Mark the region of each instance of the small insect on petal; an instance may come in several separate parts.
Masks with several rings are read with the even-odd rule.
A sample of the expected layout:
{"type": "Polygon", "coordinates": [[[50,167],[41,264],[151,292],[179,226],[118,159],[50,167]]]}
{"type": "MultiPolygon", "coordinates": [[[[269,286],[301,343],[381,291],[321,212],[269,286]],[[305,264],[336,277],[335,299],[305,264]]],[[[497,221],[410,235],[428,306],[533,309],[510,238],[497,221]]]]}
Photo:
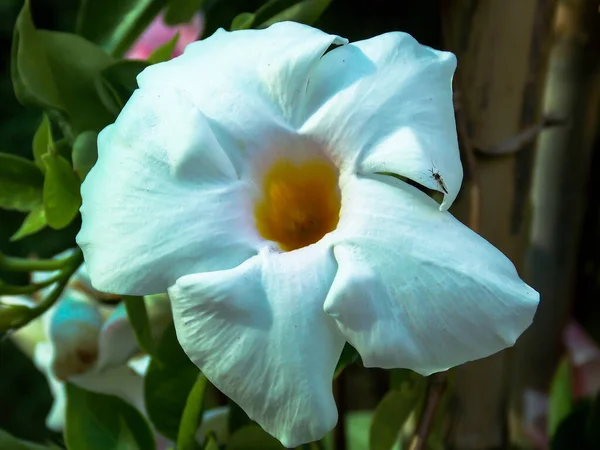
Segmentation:
{"type": "Polygon", "coordinates": [[[444,193],[448,194],[448,192],[444,181],[438,171],[434,171],[434,169],[430,168],[431,175],[432,177],[437,183],[440,189],[442,189],[444,193]]]}

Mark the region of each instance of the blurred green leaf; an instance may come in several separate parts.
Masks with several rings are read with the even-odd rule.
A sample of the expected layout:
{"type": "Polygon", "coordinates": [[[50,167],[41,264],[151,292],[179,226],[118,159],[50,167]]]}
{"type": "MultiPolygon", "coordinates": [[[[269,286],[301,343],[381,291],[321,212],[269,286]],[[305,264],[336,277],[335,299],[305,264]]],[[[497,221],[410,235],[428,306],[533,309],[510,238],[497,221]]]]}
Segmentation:
{"type": "Polygon", "coordinates": [[[269,0],[256,10],[255,17],[255,23],[260,24],[281,13],[287,9],[299,3],[299,0],[269,0]]]}
{"type": "Polygon", "coordinates": [[[31,211],[37,208],[42,203],[42,189],[44,181],[43,175],[39,168],[31,161],[17,156],[5,153],[0,153],[0,208],[10,209],[25,212],[31,211]]]}
{"type": "Polygon", "coordinates": [[[97,143],[98,133],[94,131],[87,131],[77,136],[73,144],[72,156],[73,164],[73,168],[79,177],[82,182],[88,173],[95,164],[98,156],[97,143]]]}
{"type": "Polygon", "coordinates": [[[548,417],[548,436],[553,437],[559,425],[571,412],[573,408],[572,379],[572,368],[568,358],[564,357],[560,362],[555,373],[551,384],[550,391],[548,417]]]}
{"type": "Polygon", "coordinates": [[[71,383],[66,383],[67,396],[65,440],[69,450],[111,450],[136,449],[143,450],[155,448],[154,435],[144,417],[134,407],[117,397],[88,391],[71,383]],[[128,443],[127,448],[122,445],[128,443]],[[134,447],[130,446],[135,443],[134,447]]]}
{"type": "Polygon", "coordinates": [[[254,22],[255,18],[255,14],[246,12],[237,15],[233,20],[230,27],[231,31],[247,29],[251,28],[254,22]]]}
{"type": "Polygon", "coordinates": [[[139,347],[146,353],[153,356],[155,346],[152,334],[145,303],[144,298],[140,296],[122,296],[129,321],[134,331],[139,347]]]}
{"type": "Polygon", "coordinates": [[[286,9],[263,22],[255,21],[260,24],[256,28],[265,28],[275,23],[285,21],[293,21],[309,25],[313,24],[317,21],[327,8],[331,2],[331,0],[304,0],[286,9]]]}
{"type": "Polygon", "coordinates": [[[426,382],[424,378],[414,372],[408,370],[401,369],[392,371],[391,378],[391,384],[392,388],[384,397],[374,411],[369,436],[369,450],[391,450],[397,442],[399,437],[400,430],[415,408],[425,392],[426,382]]]}
{"type": "Polygon", "coordinates": [[[130,428],[122,417],[119,418],[120,428],[117,442],[115,446],[116,449],[131,450],[142,450],[137,443],[135,437],[132,432],[130,428]]]}
{"type": "Polygon", "coordinates": [[[80,181],[67,160],[60,156],[49,153],[44,155],[42,159],[46,167],[46,175],[44,180],[43,195],[43,200],[46,219],[48,224],[51,228],[58,229],[66,227],[73,219],[76,216],[81,204],[80,185],[80,181]]]}
{"type": "Polygon", "coordinates": [[[425,382],[425,378],[417,373],[409,369],[394,369],[389,371],[390,381],[390,389],[395,390],[404,390],[408,392],[413,390],[421,384],[425,382]]]}
{"type": "Polygon", "coordinates": [[[82,0],[78,15],[76,29],[77,33],[99,45],[108,52],[117,57],[122,57],[164,7],[168,4],[168,0],[105,0],[101,1],[91,0],[82,0]]]}
{"type": "Polygon", "coordinates": [[[35,134],[33,139],[32,146],[34,161],[43,172],[45,172],[45,166],[42,160],[42,156],[47,153],[49,148],[53,148],[54,145],[52,135],[50,123],[47,114],[42,114],[42,121],[35,134]]]}
{"type": "Polygon", "coordinates": [[[150,65],[148,62],[136,60],[123,60],[109,66],[102,72],[98,80],[98,90],[101,98],[106,107],[113,113],[114,117],[116,117],[138,86],[136,78],[140,72],[150,65]]]}
{"type": "Polygon", "coordinates": [[[208,385],[208,381],[204,375],[200,373],[188,396],[181,420],[177,440],[177,450],[195,450],[198,446],[196,439],[196,434],[198,429],[202,422],[206,390],[208,385]]]}
{"type": "Polygon", "coordinates": [[[50,65],[47,60],[45,48],[39,37],[31,19],[29,1],[26,0],[16,22],[13,37],[11,60],[11,76],[16,97],[22,103],[40,104],[47,107],[59,108],[61,104],[60,96],[57,87],[54,83],[50,65]]]}
{"type": "Polygon", "coordinates": [[[171,26],[190,22],[195,14],[199,12],[207,1],[205,0],[170,0],[167,7],[164,17],[165,23],[171,26]]]}
{"type": "Polygon", "coordinates": [[[174,327],[171,325],[164,333],[157,346],[155,354],[152,358],[145,378],[144,389],[145,402],[149,418],[159,432],[172,441],[176,441],[180,424],[189,394],[197,379],[199,370],[189,359],[182,349],[177,339],[174,327]]]}
{"type": "Polygon", "coordinates": [[[217,442],[215,437],[211,435],[207,436],[203,450],[219,450],[219,446],[217,442]]]}
{"type": "Polygon", "coordinates": [[[36,233],[46,227],[47,224],[44,207],[42,203],[34,209],[28,213],[20,227],[13,235],[10,239],[10,241],[16,241],[36,233]]]}
{"type": "Polygon", "coordinates": [[[18,17],[14,35],[11,73],[16,96],[21,103],[41,106],[61,119],[60,123],[64,125],[64,120],[68,121],[76,133],[87,130],[100,130],[112,121],[113,117],[103,105],[96,90],[95,81],[101,71],[113,62],[112,58],[98,47],[77,35],[66,33],[35,29],[30,14],[29,1],[27,0],[18,17]]]}
{"type": "Polygon", "coordinates": [[[205,7],[205,21],[203,33],[204,36],[210,36],[219,28],[228,29],[232,22],[232,19],[241,13],[259,9],[265,0],[219,0],[217,1],[208,1],[205,7]]]}
{"type": "Polygon", "coordinates": [[[280,450],[284,449],[280,442],[268,434],[257,425],[250,425],[240,429],[231,436],[225,450],[254,450],[258,449],[265,450],[280,450]]]}
{"type": "Polygon", "coordinates": [[[155,49],[148,58],[148,63],[154,64],[162,62],[167,61],[172,57],[174,50],[180,37],[180,33],[178,32],[171,39],[155,49]]]}
{"type": "Polygon", "coordinates": [[[5,450],[50,450],[57,447],[49,447],[18,439],[10,434],[4,430],[0,430],[0,449],[5,450]]]}
{"type": "Polygon", "coordinates": [[[346,343],[343,349],[337,364],[334,374],[334,379],[338,377],[348,365],[349,365],[360,360],[360,357],[357,351],[348,343],[346,343]]]}
{"type": "MultiPolygon", "coordinates": [[[[19,328],[23,324],[30,320],[32,315],[32,310],[29,306],[15,304],[11,305],[0,303],[0,332],[5,332],[19,328]]],[[[2,292],[3,288],[1,281],[0,284],[0,292],[2,292]]],[[[2,430],[0,430],[0,444],[2,441],[2,436],[1,434],[2,430]]]]}
{"type": "MultiPolygon", "coordinates": [[[[347,411],[345,421],[347,450],[364,450],[369,448],[369,434],[374,412],[370,411],[347,411]]],[[[395,450],[400,450],[400,446],[398,442],[392,449],[395,450]]],[[[326,448],[331,448],[331,446],[327,446],[326,448]]]]}

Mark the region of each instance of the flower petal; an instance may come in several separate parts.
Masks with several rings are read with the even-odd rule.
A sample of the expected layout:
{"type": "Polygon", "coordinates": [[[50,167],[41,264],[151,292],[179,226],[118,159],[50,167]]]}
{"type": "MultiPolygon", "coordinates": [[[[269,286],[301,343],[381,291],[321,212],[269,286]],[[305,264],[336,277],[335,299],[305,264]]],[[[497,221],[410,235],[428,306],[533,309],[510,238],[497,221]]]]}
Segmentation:
{"type": "Polygon", "coordinates": [[[441,208],[447,209],[456,197],[462,181],[462,168],[459,156],[452,95],[452,78],[456,65],[454,54],[434,50],[420,44],[407,33],[394,32],[336,48],[326,54],[312,72],[304,110],[306,122],[300,131],[320,141],[348,171],[370,174],[384,172],[401,175],[429,188],[442,192],[448,190],[441,208]],[[439,172],[443,185],[433,175],[439,172]]]}
{"type": "Polygon", "coordinates": [[[107,369],[124,365],[135,353],[140,351],[134,332],[128,318],[124,303],[119,303],[103,325],[100,331],[98,343],[98,359],[95,368],[99,373],[107,369]]]}
{"type": "Polygon", "coordinates": [[[438,211],[436,202],[417,189],[391,177],[377,176],[377,179],[348,178],[342,189],[343,201],[340,222],[333,234],[334,252],[339,269],[323,308],[336,319],[341,331],[361,355],[366,367],[409,368],[423,374],[437,372],[465,362],[487,356],[513,344],[531,322],[540,296],[521,280],[511,262],[489,243],[456,220],[450,213],[438,211]]]}
{"type": "Polygon", "coordinates": [[[279,135],[291,132],[299,125],[298,106],[306,91],[310,72],[330,45],[347,43],[345,39],[329,34],[308,26],[292,22],[281,22],[262,30],[244,30],[229,32],[220,29],[211,36],[187,46],[183,55],[168,62],[147,67],[138,77],[140,87],[151,89],[167,85],[173,86],[181,92],[209,118],[241,177],[246,168],[247,156],[263,152],[270,142],[277,141],[274,145],[278,145],[283,139],[279,135]]]}
{"type": "MultiPolygon", "coordinates": [[[[122,301],[114,309],[101,328],[99,339],[99,357],[95,368],[99,373],[109,368],[125,365],[131,357],[140,352],[138,343],[124,304],[122,301]]],[[[145,296],[144,299],[152,335],[156,340],[160,337],[168,325],[172,323],[170,303],[166,294],[159,295],[145,296]]]]}
{"type": "Polygon", "coordinates": [[[113,367],[101,373],[95,372],[72,377],[69,381],[74,383],[83,388],[91,391],[111,395],[116,395],[132,405],[145,414],[145,408],[143,390],[143,378],[126,365],[118,367],[113,367]]]}
{"type": "Polygon", "coordinates": [[[272,253],[267,249],[232,270],[190,275],[182,278],[169,290],[179,342],[190,358],[214,385],[242,407],[251,418],[289,448],[321,438],[334,427],[338,417],[331,386],[333,373],[345,341],[329,316],[323,313],[322,305],[336,269],[329,247],[317,244],[287,253],[272,253]]]}
{"type": "Polygon", "coordinates": [[[99,160],[82,185],[83,205],[81,209],[84,224],[76,239],[83,250],[93,286],[104,292],[143,295],[163,292],[179,277],[186,274],[234,267],[254,254],[262,241],[254,230],[247,187],[239,181],[228,158],[216,140],[204,115],[180,93],[163,89],[141,90],[135,92],[115,123],[103,130],[99,137],[99,160]]]}
{"type": "Polygon", "coordinates": [[[64,383],[59,381],[53,374],[51,370],[53,351],[50,342],[43,342],[38,344],[35,348],[33,359],[35,365],[45,376],[48,382],[49,387],[54,399],[51,409],[46,419],[46,426],[51,430],[57,432],[63,431],[65,423],[66,405],[66,392],[64,383]]]}

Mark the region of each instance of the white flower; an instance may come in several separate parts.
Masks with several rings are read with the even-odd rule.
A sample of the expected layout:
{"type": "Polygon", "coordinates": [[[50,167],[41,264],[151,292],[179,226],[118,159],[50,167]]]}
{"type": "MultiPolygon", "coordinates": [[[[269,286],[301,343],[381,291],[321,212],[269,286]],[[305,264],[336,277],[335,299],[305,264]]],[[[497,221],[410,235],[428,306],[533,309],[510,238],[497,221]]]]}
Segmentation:
{"type": "Polygon", "coordinates": [[[139,87],[114,123],[99,135],[99,159],[83,185],[83,225],[79,237],[95,288],[114,293],[149,294],[169,289],[179,341],[188,355],[218,388],[233,399],[257,422],[289,448],[322,437],[338,420],[331,388],[332,374],[346,340],[359,351],[366,367],[405,367],[427,374],[492,354],[512,344],[533,319],[539,295],[521,281],[509,259],[446,212],[458,193],[462,178],[453,112],[451,80],[456,64],[454,55],[424,47],[405,33],[390,33],[356,43],[296,23],[280,23],[260,31],[216,32],[213,36],[188,46],[183,56],[148,68],[138,76],[139,87]],[[423,192],[398,177],[445,194],[441,206],[423,192]]]}

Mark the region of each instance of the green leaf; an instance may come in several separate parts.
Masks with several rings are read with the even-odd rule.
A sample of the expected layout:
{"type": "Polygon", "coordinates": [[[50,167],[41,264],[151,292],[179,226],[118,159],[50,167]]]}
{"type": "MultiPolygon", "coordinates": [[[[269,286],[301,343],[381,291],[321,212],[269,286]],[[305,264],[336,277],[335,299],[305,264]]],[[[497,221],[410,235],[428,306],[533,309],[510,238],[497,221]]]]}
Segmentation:
{"type": "MultiPolygon", "coordinates": [[[[345,419],[345,430],[347,449],[350,450],[364,450],[369,448],[369,433],[373,416],[373,411],[347,411],[345,419]]],[[[393,448],[393,450],[400,450],[400,445],[396,444],[393,448]]],[[[327,446],[324,448],[331,448],[331,446],[327,446]]]]}
{"type": "Polygon", "coordinates": [[[42,203],[42,191],[44,180],[43,174],[37,166],[31,161],[21,157],[5,153],[0,153],[0,207],[24,212],[28,212],[37,208],[42,203]]]}
{"type": "Polygon", "coordinates": [[[293,21],[309,25],[314,24],[320,17],[327,8],[331,2],[331,0],[305,0],[296,4],[273,16],[269,19],[261,23],[257,28],[265,28],[275,23],[285,21],[293,21]]]}
{"type": "Polygon", "coordinates": [[[260,24],[264,22],[298,3],[300,0],[269,0],[263,4],[260,8],[258,8],[255,14],[255,23],[260,24]]]}
{"type": "Polygon", "coordinates": [[[122,57],[152,21],[167,4],[169,0],[82,0],[77,19],[76,32],[82,36],[99,45],[106,51],[117,57],[122,57]]]}
{"type": "Polygon", "coordinates": [[[29,4],[27,0],[18,17],[14,35],[11,71],[15,93],[20,102],[43,107],[60,119],[59,122],[66,127],[65,120],[69,122],[75,132],[90,130],[99,131],[112,121],[113,117],[103,105],[95,88],[95,81],[101,71],[113,62],[112,58],[98,47],[79,36],[67,33],[35,29],[31,17],[29,4]]]}
{"type": "Polygon", "coordinates": [[[65,440],[69,450],[121,450],[134,448],[142,450],[155,448],[154,436],[149,425],[139,411],[118,397],[88,391],[71,383],[66,383],[67,396],[65,440]],[[123,443],[128,443],[128,447],[123,447],[123,443]]]}
{"type": "Polygon", "coordinates": [[[568,359],[565,356],[560,362],[555,373],[551,384],[550,391],[548,417],[548,436],[553,437],[559,425],[563,420],[567,416],[571,413],[573,406],[572,379],[572,368],[568,359]]]}
{"type": "Polygon", "coordinates": [[[60,156],[48,153],[42,157],[43,161],[46,166],[46,175],[44,180],[43,193],[43,200],[46,219],[50,227],[56,229],[61,229],[67,226],[77,214],[81,204],[80,185],[80,181],[67,160],[60,156]]]}
{"type": "Polygon", "coordinates": [[[148,62],[152,64],[168,61],[172,56],[178,41],[180,37],[180,33],[178,31],[170,40],[158,47],[152,52],[148,58],[148,62]]]}
{"type": "Polygon", "coordinates": [[[338,377],[348,365],[349,365],[360,360],[360,357],[357,351],[348,343],[346,343],[343,349],[337,364],[334,374],[334,379],[338,377]]]}
{"type": "Polygon", "coordinates": [[[50,123],[47,115],[43,113],[42,121],[35,134],[33,139],[32,146],[34,160],[37,166],[45,173],[45,166],[42,160],[42,156],[54,147],[50,123]]]}
{"type": "Polygon", "coordinates": [[[247,29],[251,28],[254,22],[255,18],[255,14],[246,12],[237,15],[233,20],[230,27],[231,31],[247,29]]]}
{"type": "Polygon", "coordinates": [[[227,446],[226,445],[226,450],[254,450],[258,449],[265,450],[280,450],[284,449],[280,442],[268,434],[257,425],[251,425],[240,429],[231,436],[227,446]]]}
{"type": "Polygon", "coordinates": [[[73,144],[72,154],[73,168],[79,177],[82,182],[96,162],[98,155],[97,143],[98,133],[94,131],[87,131],[77,136],[73,144]]]}
{"type": "Polygon", "coordinates": [[[47,59],[44,44],[40,40],[31,18],[29,1],[26,0],[15,24],[11,54],[11,76],[16,97],[20,102],[25,104],[30,103],[59,108],[61,103],[59,92],[53,81],[54,77],[47,59]]]}
{"type": "Polygon", "coordinates": [[[198,446],[196,439],[196,434],[202,422],[204,407],[205,395],[208,384],[206,377],[200,373],[195,383],[188,396],[181,420],[177,440],[177,446],[178,450],[195,450],[198,446]]]}
{"type": "Polygon", "coordinates": [[[425,378],[417,373],[409,369],[394,369],[389,371],[390,381],[390,389],[394,390],[407,391],[412,391],[421,384],[425,384],[425,378]]]}
{"type": "Polygon", "coordinates": [[[98,91],[102,100],[105,105],[116,117],[138,86],[136,78],[140,72],[150,65],[148,62],[135,60],[123,60],[111,65],[103,70],[97,82],[98,91]]]}
{"type": "Polygon", "coordinates": [[[213,435],[208,435],[210,436],[207,436],[203,450],[219,450],[219,446],[218,443],[213,435]]]}
{"type": "Polygon", "coordinates": [[[199,370],[189,359],[179,344],[172,324],[164,333],[157,346],[155,354],[152,358],[145,378],[144,389],[145,402],[149,418],[157,430],[166,437],[173,441],[177,440],[180,422],[187,402],[188,396],[198,377],[199,370]]]}
{"type": "Polygon", "coordinates": [[[393,376],[391,382],[392,388],[384,397],[374,411],[369,436],[369,450],[390,450],[397,443],[400,431],[405,422],[413,411],[424,394],[426,385],[425,379],[412,371],[404,370],[397,370],[393,376]]]}
{"type": "Polygon", "coordinates": [[[19,229],[17,231],[10,239],[10,241],[16,241],[28,236],[36,233],[46,227],[47,223],[46,220],[44,207],[42,203],[31,211],[25,218],[19,229]]]}
{"type": "Polygon", "coordinates": [[[4,430],[0,430],[0,449],[5,450],[49,450],[52,448],[30,442],[18,439],[10,434],[4,430]]]}
{"type": "Polygon", "coordinates": [[[154,355],[154,347],[155,347],[145,303],[144,298],[140,296],[122,296],[129,321],[134,331],[139,347],[146,353],[150,355],[154,355]]]}
{"type": "Polygon", "coordinates": [[[205,0],[171,0],[169,3],[164,16],[165,23],[171,26],[190,22],[195,14],[199,12],[207,1],[205,0]]]}
{"type": "MultiPolygon", "coordinates": [[[[5,332],[19,328],[23,324],[28,322],[33,315],[32,308],[24,305],[11,305],[0,303],[0,332],[5,332]]],[[[2,283],[0,283],[0,292],[2,292],[2,283]]]]}

